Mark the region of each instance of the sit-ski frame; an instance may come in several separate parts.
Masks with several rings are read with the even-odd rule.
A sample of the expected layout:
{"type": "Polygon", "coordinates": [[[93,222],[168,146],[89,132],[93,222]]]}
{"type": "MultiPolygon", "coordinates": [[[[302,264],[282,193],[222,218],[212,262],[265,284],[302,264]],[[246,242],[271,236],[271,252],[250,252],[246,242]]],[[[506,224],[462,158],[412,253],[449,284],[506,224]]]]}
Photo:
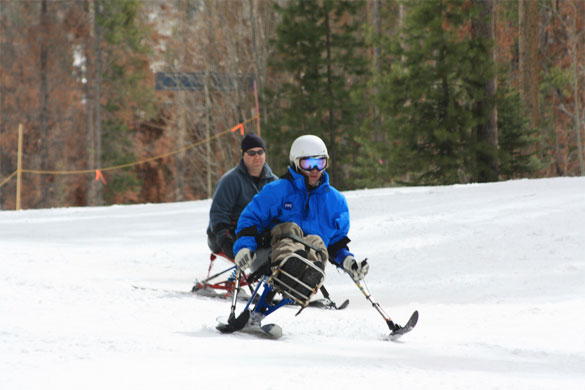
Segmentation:
{"type": "Polygon", "coordinates": [[[309,304],[311,297],[317,293],[323,284],[324,276],[324,271],[316,266],[310,261],[295,253],[293,253],[282,261],[270,276],[264,276],[257,285],[244,310],[247,311],[257,296],[261,287],[263,286],[263,290],[252,312],[265,316],[270,314],[281,307],[288,304],[297,304],[301,306],[301,310],[309,304]],[[321,281],[316,287],[312,288],[299,279],[287,272],[283,270],[283,266],[291,257],[295,257],[303,262],[317,271],[322,275],[321,281]],[[293,280],[312,292],[309,296],[303,294],[296,289],[282,281],[279,277],[282,274],[293,280]],[[283,299],[273,304],[267,301],[266,296],[273,291],[283,294],[283,299]]]}
{"type": "MultiPolygon", "coordinates": [[[[235,274],[237,266],[234,264],[234,260],[225,255],[222,251],[218,253],[211,253],[210,258],[210,262],[206,279],[202,281],[197,281],[192,291],[196,291],[205,288],[210,288],[215,290],[226,291],[221,297],[226,298],[232,295],[235,290],[235,274]],[[212,275],[211,272],[217,258],[223,257],[234,265],[212,275]],[[225,280],[213,282],[210,281],[230,271],[233,271],[232,275],[225,280]]],[[[248,286],[248,274],[241,278],[240,286],[248,286]]]]}

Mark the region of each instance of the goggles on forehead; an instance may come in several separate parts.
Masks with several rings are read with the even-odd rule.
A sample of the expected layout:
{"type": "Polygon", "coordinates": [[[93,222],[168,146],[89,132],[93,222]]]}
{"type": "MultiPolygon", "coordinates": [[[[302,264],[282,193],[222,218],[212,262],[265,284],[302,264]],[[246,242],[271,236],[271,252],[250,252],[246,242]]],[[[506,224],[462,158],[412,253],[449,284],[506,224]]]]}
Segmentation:
{"type": "Polygon", "coordinates": [[[299,159],[299,167],[303,170],[307,171],[311,171],[316,168],[319,171],[323,171],[327,166],[327,157],[307,157],[299,159]]]}

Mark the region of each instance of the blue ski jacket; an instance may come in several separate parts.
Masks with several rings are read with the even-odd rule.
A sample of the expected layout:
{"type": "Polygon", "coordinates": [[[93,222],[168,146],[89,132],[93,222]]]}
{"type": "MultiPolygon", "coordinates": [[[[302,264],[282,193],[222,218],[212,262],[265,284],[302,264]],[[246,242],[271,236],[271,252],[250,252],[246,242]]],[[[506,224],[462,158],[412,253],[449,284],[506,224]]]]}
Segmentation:
{"type": "Polygon", "coordinates": [[[330,261],[340,266],[347,255],[353,255],[346,246],[350,241],[347,237],[350,226],[349,212],[347,202],[344,196],[329,184],[329,177],[327,173],[323,172],[320,185],[309,191],[306,186],[305,177],[289,166],[288,173],[279,180],[267,184],[252,200],[241,213],[236,229],[237,239],[233,248],[235,253],[244,248],[248,248],[253,251],[257,251],[257,244],[256,237],[280,223],[287,222],[293,222],[300,226],[304,233],[318,235],[322,238],[328,250],[330,261]]]}

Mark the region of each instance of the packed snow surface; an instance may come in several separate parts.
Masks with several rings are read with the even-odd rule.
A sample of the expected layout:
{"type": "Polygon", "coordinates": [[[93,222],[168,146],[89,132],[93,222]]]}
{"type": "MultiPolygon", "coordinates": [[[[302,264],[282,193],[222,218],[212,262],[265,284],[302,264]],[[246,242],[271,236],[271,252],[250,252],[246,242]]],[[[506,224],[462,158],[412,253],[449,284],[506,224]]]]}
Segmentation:
{"type": "Polygon", "coordinates": [[[404,323],[416,308],[421,313],[418,326],[398,342],[387,341],[389,330],[384,320],[343,272],[328,264],[325,284],[335,302],[351,299],[347,310],[337,311],[308,308],[297,316],[294,307],[281,308],[264,321],[281,324],[284,334],[280,340],[259,339],[247,334],[222,335],[215,329],[217,317],[229,315],[230,301],[173,292],[190,290],[195,279],[205,278],[210,259],[205,237],[210,201],[87,208],[71,208],[0,212],[0,389],[101,389],[376,389],[585,389],[585,178],[557,178],[455,186],[380,189],[345,192],[351,213],[350,248],[359,260],[368,257],[371,266],[366,282],[373,297],[397,324],[404,323]]]}

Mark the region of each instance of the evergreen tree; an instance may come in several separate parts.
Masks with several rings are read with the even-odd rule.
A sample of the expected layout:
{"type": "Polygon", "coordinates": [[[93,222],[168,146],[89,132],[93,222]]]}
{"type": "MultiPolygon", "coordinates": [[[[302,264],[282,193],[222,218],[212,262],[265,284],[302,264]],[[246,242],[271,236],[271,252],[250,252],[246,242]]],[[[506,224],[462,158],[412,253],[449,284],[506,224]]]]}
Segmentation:
{"type": "MultiPolygon", "coordinates": [[[[101,158],[103,167],[119,165],[137,160],[134,153],[133,132],[137,117],[144,121],[148,120],[154,111],[153,106],[154,98],[152,89],[145,79],[148,68],[148,47],[145,43],[146,31],[139,21],[138,14],[140,4],[139,0],[119,0],[98,2],[100,8],[96,15],[103,37],[102,53],[104,60],[102,79],[102,98],[105,102],[103,109],[102,126],[103,130],[102,139],[103,146],[101,158]]],[[[135,194],[141,184],[134,170],[112,170],[108,182],[104,189],[104,197],[107,203],[134,202],[135,194]]]]}
{"type": "Polygon", "coordinates": [[[473,116],[473,104],[476,99],[483,96],[482,88],[487,77],[491,77],[491,63],[486,50],[486,42],[471,39],[469,30],[471,21],[477,11],[469,2],[462,0],[430,0],[422,2],[404,2],[405,15],[399,33],[381,40],[384,65],[375,80],[380,91],[375,97],[375,104],[383,116],[382,124],[387,140],[383,146],[376,140],[367,140],[372,124],[365,123],[362,127],[361,141],[366,143],[358,167],[363,173],[375,165],[375,177],[370,176],[368,185],[387,185],[395,181],[413,184],[447,184],[474,181],[476,147],[473,129],[486,118],[473,116]]]}
{"type": "Polygon", "coordinates": [[[514,90],[505,82],[501,82],[498,88],[498,113],[499,147],[498,156],[500,168],[500,175],[502,179],[512,179],[529,175],[534,173],[543,168],[543,164],[537,156],[537,150],[530,153],[526,153],[530,146],[533,145],[539,141],[538,130],[530,127],[530,120],[523,112],[519,92],[514,90]]]}
{"type": "Polygon", "coordinates": [[[356,131],[362,100],[355,98],[362,87],[367,68],[363,51],[364,44],[358,31],[359,27],[358,12],[364,5],[363,1],[345,0],[292,0],[283,7],[275,6],[282,19],[277,29],[277,38],[273,41],[275,52],[270,62],[273,71],[281,74],[281,85],[266,94],[270,97],[270,117],[264,127],[271,155],[270,160],[277,173],[283,172],[288,163],[288,151],[293,139],[304,134],[315,134],[326,142],[331,159],[329,174],[338,188],[348,188],[351,184],[344,172],[353,157],[353,135],[356,131]]]}

